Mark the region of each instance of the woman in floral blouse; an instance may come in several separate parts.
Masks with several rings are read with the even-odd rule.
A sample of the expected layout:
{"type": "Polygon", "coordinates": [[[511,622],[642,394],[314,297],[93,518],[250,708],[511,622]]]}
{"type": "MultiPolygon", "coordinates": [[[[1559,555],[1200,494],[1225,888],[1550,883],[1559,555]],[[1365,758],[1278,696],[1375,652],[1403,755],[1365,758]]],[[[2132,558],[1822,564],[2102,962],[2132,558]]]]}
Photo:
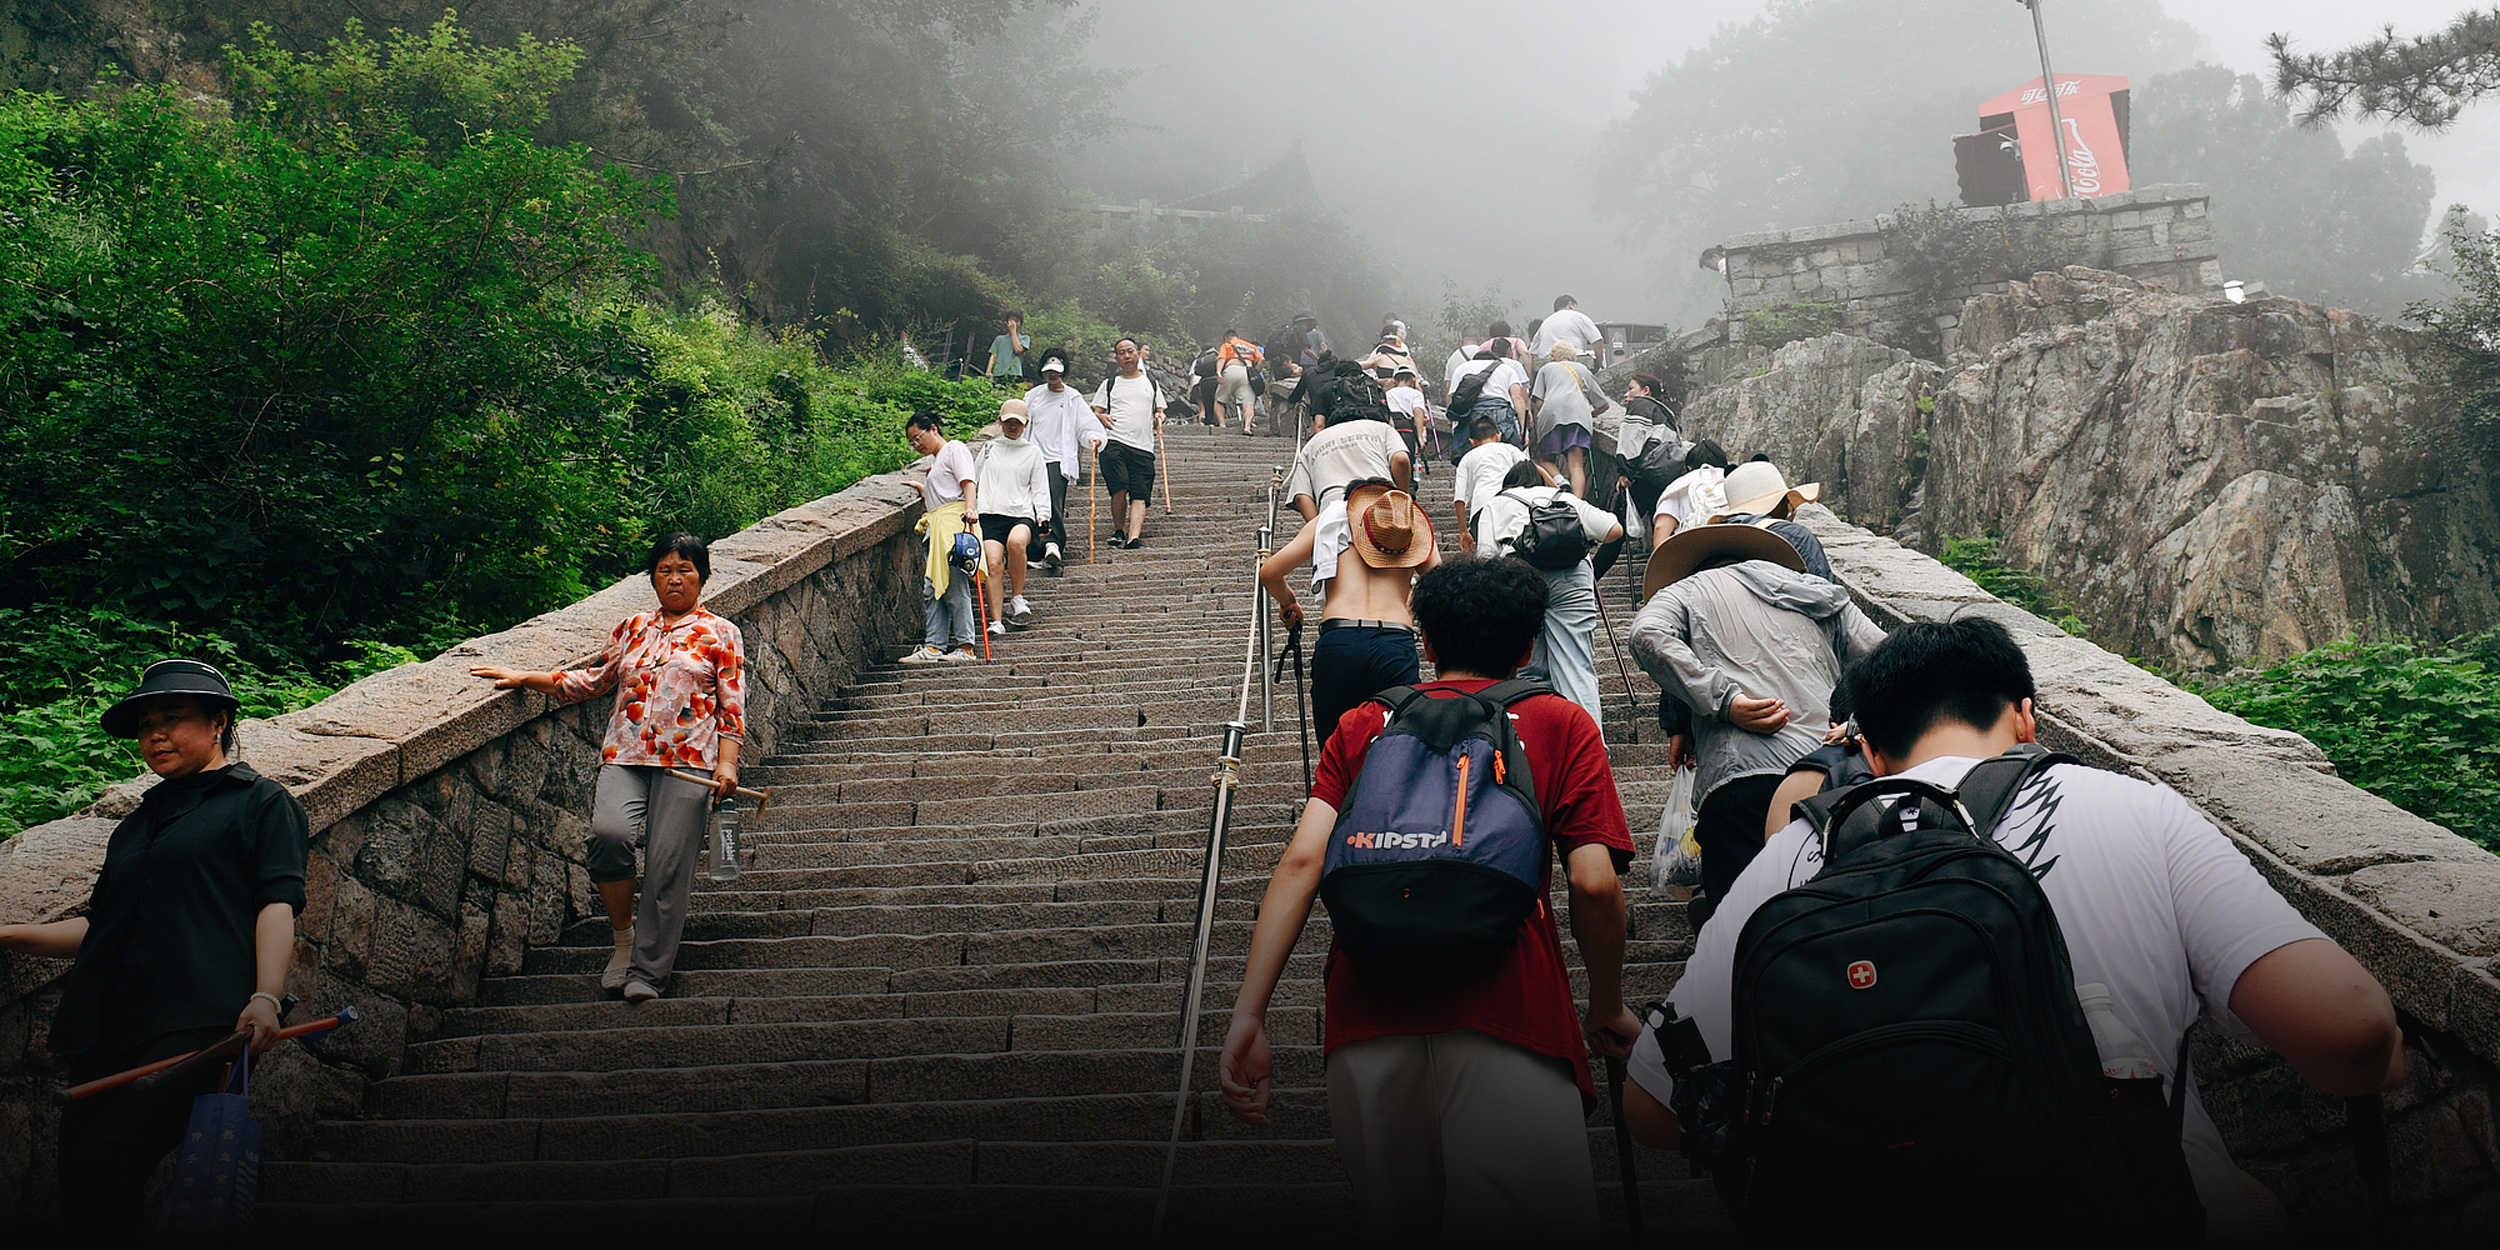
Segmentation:
{"type": "Polygon", "coordinates": [[[526,687],[571,704],[615,689],[615,706],[603,743],[588,850],[589,877],[597,885],[614,931],[615,949],[602,977],[603,987],[636,1002],[658,997],[676,958],[704,836],[708,799],[728,796],[737,786],[739,750],[743,736],[743,646],[737,626],[697,605],[709,568],[707,545],[690,533],[666,535],[652,546],[645,565],[660,605],[619,623],[598,660],[587,668],[543,673],[476,666],[471,671],[503,688],[526,687]],[[634,845],[646,846],[639,912],[635,910],[634,845]],[[670,769],[710,773],[709,788],[667,775],[670,769]]]}

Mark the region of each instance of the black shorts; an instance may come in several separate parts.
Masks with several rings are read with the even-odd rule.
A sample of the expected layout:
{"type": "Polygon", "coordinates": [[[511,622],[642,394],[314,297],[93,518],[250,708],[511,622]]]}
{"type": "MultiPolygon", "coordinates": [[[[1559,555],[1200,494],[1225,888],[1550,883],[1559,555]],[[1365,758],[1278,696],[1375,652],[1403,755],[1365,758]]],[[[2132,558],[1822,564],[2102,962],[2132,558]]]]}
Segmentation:
{"type": "Polygon", "coordinates": [[[1156,454],[1151,451],[1140,450],[1113,440],[1102,447],[1100,457],[1103,481],[1107,493],[1113,495],[1125,494],[1133,501],[1152,502],[1156,474],[1156,454]]]}
{"type": "Polygon", "coordinates": [[[1032,535],[1037,536],[1047,528],[1031,518],[985,514],[979,518],[982,536],[985,540],[1007,545],[1011,539],[1011,531],[1019,525],[1028,527],[1032,535]]]}

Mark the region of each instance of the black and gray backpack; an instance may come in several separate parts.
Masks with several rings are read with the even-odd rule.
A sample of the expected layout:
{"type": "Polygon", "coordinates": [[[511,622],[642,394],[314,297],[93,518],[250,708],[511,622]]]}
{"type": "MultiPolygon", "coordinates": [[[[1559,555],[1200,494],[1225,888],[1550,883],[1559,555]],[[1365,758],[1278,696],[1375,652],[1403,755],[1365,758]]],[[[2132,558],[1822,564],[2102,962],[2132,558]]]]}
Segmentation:
{"type": "Polygon", "coordinates": [[[1744,1231],[1782,1240],[1848,1229],[1901,1227],[1941,1237],[2026,1226],[2052,1211],[2068,1235],[2164,1241],[2201,1238],[2202,1220],[2179,1137],[2188,1079],[2182,1052],[2173,1097],[2144,1099],[2103,1075],[2057,918],[2031,869],[1991,836],[2032,776],[2069,758],[2028,745],[1974,767],[1954,790],[1905,777],[1882,778],[1799,802],[1794,809],[1821,833],[1824,866],[1813,879],[1771,898],[1746,920],[1733,957],[1733,1058],[1725,1075],[1737,1115],[1719,1180],[1744,1231]]]}

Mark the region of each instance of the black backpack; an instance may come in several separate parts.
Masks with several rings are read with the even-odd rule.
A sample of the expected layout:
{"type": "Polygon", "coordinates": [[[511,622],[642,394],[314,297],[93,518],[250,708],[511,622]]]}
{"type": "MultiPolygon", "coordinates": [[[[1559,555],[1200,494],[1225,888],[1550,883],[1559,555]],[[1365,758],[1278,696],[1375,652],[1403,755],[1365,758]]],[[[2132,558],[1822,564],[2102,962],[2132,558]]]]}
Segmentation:
{"type": "MultiPolygon", "coordinates": [[[[1452,391],[1445,413],[1454,420],[1467,415],[1481,398],[1490,378],[1500,371],[1500,358],[1492,358],[1496,361],[1491,368],[1473,373],[1462,379],[1452,391]]],[[[1481,356],[1477,359],[1489,359],[1481,356]]]]}
{"type": "Polygon", "coordinates": [[[1532,503],[1506,489],[1503,494],[1510,495],[1529,509],[1526,524],[1512,542],[1513,553],[1534,567],[1550,571],[1568,570],[1588,558],[1591,545],[1579,512],[1572,500],[1558,493],[1544,503],[1532,503]]]}
{"type": "Polygon", "coordinates": [[[1814,878],[1767,901],[1744,923],[1733,964],[1733,1056],[1726,1079],[1739,1108],[1720,1184],[1745,1232],[1778,1240],[1897,1224],[1937,1237],[2022,1227],[2053,1211],[2064,1236],[2161,1241],[2202,1238],[2202,1220],[2180,1142],[2188,1077],[2182,1049],[2172,1099],[2131,1097],[2143,1083],[2104,1077],[2057,919],[2030,868],[1991,837],[2025,783],[2044,768],[2073,759],[2028,745],[1974,767],[1956,790],[1892,776],[1800,801],[1795,810],[1821,832],[1824,866],[1814,878]]]}

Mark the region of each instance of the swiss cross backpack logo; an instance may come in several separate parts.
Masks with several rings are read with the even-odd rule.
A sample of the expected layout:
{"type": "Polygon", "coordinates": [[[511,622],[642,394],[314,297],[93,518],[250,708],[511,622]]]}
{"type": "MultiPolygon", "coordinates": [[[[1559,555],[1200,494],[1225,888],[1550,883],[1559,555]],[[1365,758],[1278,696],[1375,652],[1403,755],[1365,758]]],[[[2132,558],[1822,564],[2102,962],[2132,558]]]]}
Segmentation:
{"type": "Polygon", "coordinates": [[[1874,963],[1864,960],[1858,960],[1848,965],[1847,972],[1848,983],[1853,989],[1862,990],[1871,988],[1877,983],[1878,975],[1874,963]]]}
{"type": "Polygon", "coordinates": [[[1506,709],[1521,700],[1552,691],[1541,683],[1511,679],[1472,693],[1426,693],[1407,686],[1384,691],[1375,699],[1390,709],[1384,729],[1371,743],[1329,838],[1319,889],[1341,948],[1366,966],[1448,970],[1486,961],[1511,949],[1522,918],[1541,902],[1548,843],[1527,759],[1506,709]]]}

